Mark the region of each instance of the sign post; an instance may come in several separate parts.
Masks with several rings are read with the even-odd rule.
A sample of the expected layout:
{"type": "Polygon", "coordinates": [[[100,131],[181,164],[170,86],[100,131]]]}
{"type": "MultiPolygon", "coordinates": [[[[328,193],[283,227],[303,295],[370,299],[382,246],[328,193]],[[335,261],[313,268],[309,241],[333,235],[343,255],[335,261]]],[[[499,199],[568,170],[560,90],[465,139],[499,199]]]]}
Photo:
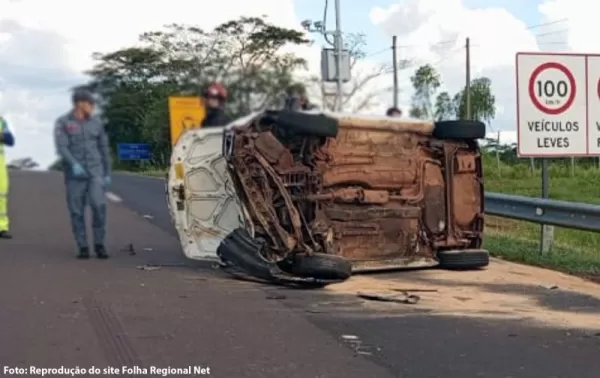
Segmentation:
{"type": "Polygon", "coordinates": [[[170,133],[172,146],[174,146],[183,132],[188,129],[201,127],[202,122],[205,117],[205,107],[201,97],[185,97],[171,96],[168,100],[170,123],[170,133]]]}
{"type": "MultiPolygon", "coordinates": [[[[549,198],[549,181],[548,158],[577,157],[600,155],[600,56],[579,54],[531,53],[518,53],[516,57],[518,156],[524,158],[542,158],[542,198],[549,198]],[[595,119],[599,120],[596,126],[595,119]]],[[[546,253],[551,249],[553,229],[549,226],[542,225],[541,252],[546,253]]]]}

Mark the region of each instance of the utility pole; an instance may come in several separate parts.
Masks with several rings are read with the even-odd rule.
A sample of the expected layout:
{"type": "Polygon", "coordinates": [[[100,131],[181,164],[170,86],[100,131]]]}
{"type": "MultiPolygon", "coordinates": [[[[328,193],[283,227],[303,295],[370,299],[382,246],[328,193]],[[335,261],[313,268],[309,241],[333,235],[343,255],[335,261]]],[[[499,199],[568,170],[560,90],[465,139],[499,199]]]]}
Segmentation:
{"type": "Polygon", "coordinates": [[[337,99],[336,103],[338,111],[341,111],[343,107],[343,81],[342,72],[343,46],[343,42],[341,26],[341,13],[340,0],[335,0],[335,21],[336,25],[335,34],[336,53],[337,77],[337,99]]]}
{"type": "Polygon", "coordinates": [[[470,53],[470,38],[466,38],[466,83],[465,89],[466,105],[466,116],[467,120],[471,120],[472,116],[471,107],[471,89],[470,85],[471,81],[470,53]]]}
{"type": "MultiPolygon", "coordinates": [[[[336,29],[331,31],[326,29],[326,20],[328,1],[325,1],[325,13],[323,21],[318,21],[314,22],[309,19],[302,21],[301,25],[306,31],[320,33],[328,44],[334,49],[322,49],[322,77],[326,77],[325,82],[336,82],[335,105],[335,110],[341,111],[343,107],[343,103],[344,93],[343,94],[344,81],[350,80],[350,75],[349,71],[345,74],[343,73],[344,67],[349,70],[349,55],[344,55],[345,50],[344,48],[343,35],[341,27],[341,0],[335,0],[335,17],[336,29]],[[333,42],[328,38],[333,35],[333,42]],[[330,56],[333,61],[330,67],[330,56]],[[332,68],[335,64],[335,69],[332,68]]],[[[326,87],[323,81],[322,88],[326,87]]]]}
{"type": "Polygon", "coordinates": [[[398,70],[397,63],[398,65],[397,54],[397,36],[394,35],[392,41],[393,68],[393,105],[396,109],[398,106],[398,70]]]}

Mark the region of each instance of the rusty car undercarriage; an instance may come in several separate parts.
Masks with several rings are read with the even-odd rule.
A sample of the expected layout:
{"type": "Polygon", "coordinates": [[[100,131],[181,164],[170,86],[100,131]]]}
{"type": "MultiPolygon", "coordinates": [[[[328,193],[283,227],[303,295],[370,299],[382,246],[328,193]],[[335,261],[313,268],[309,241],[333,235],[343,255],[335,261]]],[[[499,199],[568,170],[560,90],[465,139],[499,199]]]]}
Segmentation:
{"type": "Polygon", "coordinates": [[[482,166],[477,139],[485,136],[485,124],[473,121],[432,122],[383,117],[312,113],[284,110],[263,112],[242,123],[226,128],[223,140],[223,151],[234,190],[242,208],[244,227],[235,230],[224,239],[217,252],[226,268],[263,280],[322,286],[347,279],[354,272],[437,266],[462,269],[474,269],[486,266],[489,261],[488,252],[481,249],[483,230],[483,197],[482,166]]]}

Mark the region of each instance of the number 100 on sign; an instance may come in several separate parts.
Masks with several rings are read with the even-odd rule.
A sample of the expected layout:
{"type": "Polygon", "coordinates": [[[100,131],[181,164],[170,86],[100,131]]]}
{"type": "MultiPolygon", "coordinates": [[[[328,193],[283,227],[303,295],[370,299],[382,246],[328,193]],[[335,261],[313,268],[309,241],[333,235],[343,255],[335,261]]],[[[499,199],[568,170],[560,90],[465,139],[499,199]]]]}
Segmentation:
{"type": "Polygon", "coordinates": [[[544,100],[546,106],[556,106],[561,105],[562,101],[566,99],[568,92],[568,85],[566,81],[560,80],[556,83],[550,80],[543,81],[538,79],[536,82],[537,93],[537,97],[544,100]],[[554,98],[556,94],[557,98],[554,98]]]}
{"type": "Polygon", "coordinates": [[[585,103],[586,99],[585,88],[585,62],[576,56],[562,55],[517,54],[518,136],[518,145],[519,155],[523,157],[566,156],[585,154],[587,144],[585,103]]]}

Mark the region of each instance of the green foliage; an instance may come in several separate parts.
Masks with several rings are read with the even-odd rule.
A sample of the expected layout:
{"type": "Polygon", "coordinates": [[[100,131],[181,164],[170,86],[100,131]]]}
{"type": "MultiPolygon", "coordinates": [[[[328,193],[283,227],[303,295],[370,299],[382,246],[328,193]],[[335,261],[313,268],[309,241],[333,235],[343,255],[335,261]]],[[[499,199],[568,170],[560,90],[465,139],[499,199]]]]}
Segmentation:
{"type": "MultiPolygon", "coordinates": [[[[471,81],[470,91],[471,93],[471,119],[488,122],[495,117],[496,110],[495,107],[495,97],[492,93],[491,86],[491,81],[487,78],[483,77],[481,78],[477,78],[471,81]]],[[[453,103],[454,115],[459,119],[467,119],[466,98],[464,89],[463,89],[453,97],[453,103]]]]}
{"type": "MultiPolygon", "coordinates": [[[[432,105],[432,99],[439,88],[442,84],[442,80],[439,74],[432,65],[425,65],[418,68],[410,79],[414,90],[412,102],[412,107],[409,113],[411,117],[423,119],[447,120],[450,119],[467,119],[466,98],[464,89],[453,95],[447,92],[438,93],[435,97],[435,103],[432,105]]],[[[481,77],[471,81],[470,89],[471,101],[471,115],[470,119],[488,122],[494,118],[496,114],[496,110],[495,97],[492,92],[492,84],[489,78],[481,77]]]]}
{"type": "Polygon", "coordinates": [[[435,93],[442,83],[441,78],[433,66],[429,65],[425,65],[418,68],[415,73],[411,78],[411,82],[414,90],[412,101],[412,107],[409,113],[420,116],[416,118],[432,119],[435,113],[432,106],[432,99],[435,93]]]}
{"type": "Polygon", "coordinates": [[[437,95],[435,105],[435,119],[438,121],[444,120],[451,119],[456,113],[455,105],[450,96],[448,92],[442,92],[437,95]]]}
{"type": "MultiPolygon", "coordinates": [[[[234,117],[245,114],[254,109],[278,104],[289,87],[293,84],[293,73],[306,67],[305,60],[281,50],[286,46],[309,44],[302,32],[273,25],[264,18],[243,17],[224,23],[209,31],[192,26],[176,24],[169,25],[162,30],[145,32],[141,35],[138,44],[105,54],[93,54],[97,64],[88,72],[92,80],[84,86],[100,95],[100,106],[113,147],[119,142],[145,142],[151,144],[154,158],[153,166],[166,167],[170,154],[170,145],[168,97],[182,95],[200,95],[207,84],[215,80],[221,81],[228,89],[229,97],[227,111],[234,117]]],[[[129,162],[126,168],[134,168],[129,162]]],[[[116,169],[121,166],[116,161],[116,169]]]]}
{"type": "Polygon", "coordinates": [[[53,171],[63,171],[64,169],[64,162],[60,159],[58,159],[48,167],[48,170],[53,171]]]}

